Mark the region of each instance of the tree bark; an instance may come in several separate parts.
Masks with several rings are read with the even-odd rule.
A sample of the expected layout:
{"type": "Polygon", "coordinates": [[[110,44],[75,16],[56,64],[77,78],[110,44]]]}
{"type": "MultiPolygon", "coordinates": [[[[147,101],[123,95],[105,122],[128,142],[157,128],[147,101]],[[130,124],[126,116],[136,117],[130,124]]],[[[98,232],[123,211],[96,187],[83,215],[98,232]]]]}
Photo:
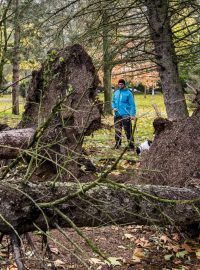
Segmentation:
{"type": "Polygon", "coordinates": [[[19,16],[19,0],[15,0],[15,10],[14,29],[15,27],[14,34],[14,40],[13,59],[13,79],[12,98],[12,113],[16,115],[19,115],[19,71],[20,45],[20,35],[19,16]]]}
{"type": "Polygon", "coordinates": [[[150,29],[155,49],[157,63],[163,91],[164,99],[165,104],[167,113],[169,120],[175,120],[185,118],[188,114],[186,103],[182,87],[179,78],[177,59],[172,37],[172,32],[170,24],[170,18],[168,13],[168,9],[169,1],[165,0],[144,0],[147,7],[147,12],[149,24],[150,29]]]}
{"type": "Polygon", "coordinates": [[[29,128],[25,129],[15,129],[7,131],[4,131],[0,132],[0,158],[3,159],[11,159],[16,158],[19,154],[21,149],[25,149],[28,145],[32,138],[35,131],[33,128],[29,128]]]}
{"type": "Polygon", "coordinates": [[[100,226],[111,224],[159,224],[157,225],[172,224],[181,226],[190,225],[199,222],[200,198],[200,194],[199,190],[193,190],[185,188],[178,188],[159,186],[130,186],[132,185],[117,187],[114,182],[109,188],[105,185],[96,187],[84,192],[80,189],[80,185],[58,184],[53,189],[49,182],[35,185],[30,183],[25,188],[4,183],[0,189],[0,206],[1,210],[0,227],[0,232],[7,234],[13,233],[13,229],[20,234],[31,231],[36,230],[35,224],[43,230],[47,230],[47,225],[44,219],[44,214],[48,221],[50,229],[54,227],[56,223],[63,227],[70,227],[72,226],[57,213],[56,208],[61,211],[78,226],[100,226]],[[71,195],[78,191],[81,191],[77,196],[71,195]]]}
{"type": "Polygon", "coordinates": [[[112,114],[112,110],[111,101],[112,97],[111,82],[112,66],[111,64],[110,53],[110,47],[111,47],[109,35],[109,26],[108,28],[109,20],[108,14],[105,7],[105,10],[103,7],[103,13],[102,17],[103,25],[103,77],[104,97],[104,110],[105,114],[112,114]]]}
{"type": "Polygon", "coordinates": [[[107,114],[112,114],[112,109],[111,104],[112,96],[111,79],[112,69],[108,64],[107,66],[105,62],[103,69],[104,75],[103,79],[104,91],[104,113],[107,114]]]}

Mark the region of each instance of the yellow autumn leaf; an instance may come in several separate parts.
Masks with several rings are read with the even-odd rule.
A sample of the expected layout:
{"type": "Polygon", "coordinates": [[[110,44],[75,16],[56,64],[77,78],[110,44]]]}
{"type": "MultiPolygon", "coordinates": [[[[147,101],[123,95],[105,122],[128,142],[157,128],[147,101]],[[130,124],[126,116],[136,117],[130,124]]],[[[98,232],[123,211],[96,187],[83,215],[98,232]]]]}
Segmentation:
{"type": "Polygon", "coordinates": [[[141,258],[138,257],[134,255],[132,257],[132,261],[136,263],[137,263],[141,262],[141,258]]]}
{"type": "Polygon", "coordinates": [[[135,248],[134,253],[133,251],[132,261],[136,262],[140,262],[143,258],[145,258],[144,250],[141,248],[135,248]]]}

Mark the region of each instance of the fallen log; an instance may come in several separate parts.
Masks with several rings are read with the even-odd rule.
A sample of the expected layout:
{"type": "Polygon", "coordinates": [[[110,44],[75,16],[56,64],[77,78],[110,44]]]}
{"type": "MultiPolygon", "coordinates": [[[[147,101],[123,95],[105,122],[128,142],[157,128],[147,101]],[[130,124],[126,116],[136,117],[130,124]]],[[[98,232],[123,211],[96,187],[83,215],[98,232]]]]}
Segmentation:
{"type": "Polygon", "coordinates": [[[80,227],[85,226],[100,226],[111,224],[157,224],[159,225],[170,224],[182,226],[198,223],[200,218],[200,192],[197,190],[164,186],[138,186],[117,184],[112,182],[102,183],[101,184],[96,181],[91,184],[83,185],[80,189],[80,185],[63,183],[57,183],[57,186],[52,187],[52,183],[42,183],[37,185],[30,183],[23,188],[17,185],[10,185],[7,183],[2,183],[0,189],[0,207],[1,211],[0,220],[0,232],[7,234],[11,234],[13,230],[19,234],[33,231],[37,228],[44,230],[55,227],[55,223],[63,227],[71,227],[73,223],[80,227]],[[60,210],[66,218],[60,215],[60,210]]]}
{"type": "Polygon", "coordinates": [[[35,131],[33,128],[27,128],[23,129],[15,129],[7,131],[2,131],[0,134],[0,158],[3,159],[12,159],[18,156],[20,152],[21,149],[25,149],[27,147],[31,140],[35,131]]]}

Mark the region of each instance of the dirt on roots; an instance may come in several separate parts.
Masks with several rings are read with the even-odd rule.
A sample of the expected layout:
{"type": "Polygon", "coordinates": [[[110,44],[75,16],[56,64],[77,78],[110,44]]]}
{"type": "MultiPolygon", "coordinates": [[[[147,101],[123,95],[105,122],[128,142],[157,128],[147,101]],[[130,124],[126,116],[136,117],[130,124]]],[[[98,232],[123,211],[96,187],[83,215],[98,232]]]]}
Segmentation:
{"type": "MultiPolygon", "coordinates": [[[[191,117],[178,121],[171,122],[166,119],[159,118],[154,121],[155,135],[155,139],[151,147],[149,152],[144,155],[141,162],[141,167],[142,171],[141,176],[144,183],[175,186],[182,187],[187,186],[191,186],[196,188],[200,188],[200,106],[198,106],[191,117]]],[[[199,104],[199,92],[195,100],[199,104]]]]}

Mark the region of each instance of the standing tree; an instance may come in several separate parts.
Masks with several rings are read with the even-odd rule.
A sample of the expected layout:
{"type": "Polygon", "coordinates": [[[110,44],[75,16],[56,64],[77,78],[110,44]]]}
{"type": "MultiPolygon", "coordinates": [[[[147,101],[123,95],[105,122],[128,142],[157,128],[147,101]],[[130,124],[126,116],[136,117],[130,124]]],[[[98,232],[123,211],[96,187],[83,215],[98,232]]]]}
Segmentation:
{"type": "Polygon", "coordinates": [[[3,72],[5,63],[6,65],[7,60],[8,42],[10,38],[10,35],[8,35],[7,22],[7,20],[9,16],[9,11],[12,1],[13,0],[11,0],[6,3],[1,3],[1,9],[2,15],[0,21],[0,88],[2,88],[3,84],[4,77],[3,72]]]}
{"type": "Polygon", "coordinates": [[[14,21],[14,39],[13,58],[13,79],[12,98],[12,113],[16,115],[20,114],[19,113],[19,76],[20,52],[20,33],[19,14],[19,0],[15,0],[14,3],[15,12],[14,21]]]}
{"type": "Polygon", "coordinates": [[[169,6],[169,1],[165,0],[145,0],[144,2],[147,8],[147,15],[151,34],[152,38],[155,48],[155,56],[158,66],[164,98],[164,100],[168,117],[170,120],[174,120],[181,119],[189,115],[188,113],[183,91],[179,78],[178,67],[177,59],[172,37],[172,30],[170,25],[169,6]]]}

